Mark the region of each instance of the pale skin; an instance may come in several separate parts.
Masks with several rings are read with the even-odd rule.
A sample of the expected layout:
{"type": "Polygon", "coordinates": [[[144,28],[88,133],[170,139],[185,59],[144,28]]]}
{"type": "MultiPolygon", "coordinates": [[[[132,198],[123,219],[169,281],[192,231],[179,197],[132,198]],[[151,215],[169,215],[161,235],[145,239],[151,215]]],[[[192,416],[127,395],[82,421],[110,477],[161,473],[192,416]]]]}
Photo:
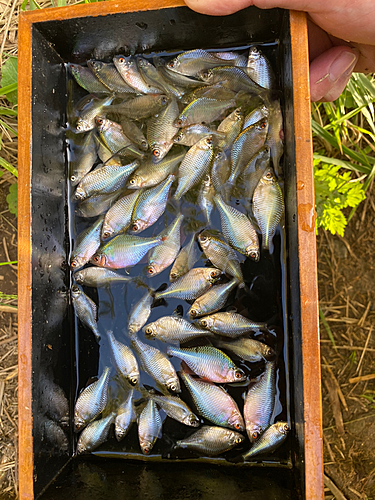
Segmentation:
{"type": "Polygon", "coordinates": [[[201,13],[218,16],[231,14],[252,5],[262,9],[283,8],[308,12],[309,44],[311,101],[332,101],[338,98],[345,87],[353,71],[368,73],[375,72],[375,0],[184,0],[191,9],[201,13]]]}

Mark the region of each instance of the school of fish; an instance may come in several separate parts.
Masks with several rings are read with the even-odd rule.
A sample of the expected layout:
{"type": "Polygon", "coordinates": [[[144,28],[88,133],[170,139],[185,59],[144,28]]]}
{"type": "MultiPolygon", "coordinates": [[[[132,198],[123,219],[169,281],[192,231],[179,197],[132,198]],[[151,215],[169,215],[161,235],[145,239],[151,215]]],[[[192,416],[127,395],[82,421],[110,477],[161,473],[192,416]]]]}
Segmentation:
{"type": "Polygon", "coordinates": [[[156,443],[162,436],[163,415],[178,422],[188,430],[181,439],[170,439],[170,457],[199,456],[216,457],[238,448],[243,461],[272,452],[288,437],[289,425],[284,421],[275,422],[278,353],[271,346],[254,338],[255,333],[267,330],[267,325],[241,315],[231,305],[238,290],[248,291],[243,272],[244,260],[259,262],[266,251],[272,254],[274,236],[283,224],[284,206],[280,160],[283,153],[283,120],[271,65],[259,47],[251,46],[248,50],[216,52],[199,49],[184,52],[172,57],[157,57],[116,55],[111,62],[88,60],[87,65],[67,64],[71,77],[69,89],[85,89],[86,95],[67,109],[70,132],[69,178],[75,217],[84,228],[74,240],[70,261],[73,278],[71,299],[77,319],[93,333],[100,347],[105,343],[111,355],[111,365],[104,368],[99,377],[79,393],[74,410],[74,428],[78,433],[77,454],[93,451],[111,437],[113,426],[116,439],[125,442],[130,429],[137,423],[140,452],[150,455],[156,443]],[[144,296],[132,305],[124,332],[101,331],[98,325],[98,305],[89,295],[89,288],[108,287],[112,284],[135,284],[145,288],[144,296]],[[171,300],[188,301],[186,319],[179,309],[173,314],[150,319],[158,304],[171,300]],[[109,383],[119,378],[127,395],[115,404],[110,399],[109,383]],[[167,269],[169,282],[155,290],[151,279],[167,269]],[[249,380],[247,367],[257,362],[262,369],[257,378],[249,380]],[[232,396],[231,389],[243,387],[243,406],[232,396]],[[142,386],[142,373],[154,380],[154,388],[142,386]],[[194,267],[203,255],[206,265],[194,267]],[[138,265],[146,260],[146,267],[140,274],[138,265]],[[166,346],[163,350],[155,346],[155,340],[166,346]],[[199,224],[193,217],[194,212],[199,214],[199,224]],[[213,223],[215,213],[220,225],[213,223]]]}

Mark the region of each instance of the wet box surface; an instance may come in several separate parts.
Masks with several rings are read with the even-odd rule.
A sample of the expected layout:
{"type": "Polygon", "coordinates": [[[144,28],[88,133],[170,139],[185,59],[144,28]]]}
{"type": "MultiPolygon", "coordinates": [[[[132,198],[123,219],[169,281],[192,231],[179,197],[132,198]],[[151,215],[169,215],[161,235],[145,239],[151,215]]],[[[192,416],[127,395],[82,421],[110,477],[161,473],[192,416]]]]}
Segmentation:
{"type": "Polygon", "coordinates": [[[20,171],[20,428],[20,498],[44,497],[50,499],[104,497],[109,494],[124,498],[244,498],[251,494],[253,498],[322,498],[321,476],[319,363],[317,347],[315,256],[312,210],[313,205],[308,97],[306,43],[303,18],[282,10],[263,11],[251,8],[229,17],[215,18],[199,15],[172,2],[156,6],[151,4],[143,6],[115,5],[82,6],[64,10],[57,9],[24,16],[20,58],[20,128],[22,132],[20,171]],[[286,447],[280,457],[262,461],[262,468],[253,464],[230,466],[212,463],[170,462],[156,463],[152,456],[147,463],[86,457],[70,460],[76,441],[69,422],[59,421],[59,412],[64,413],[67,404],[71,415],[77,389],[77,380],[97,374],[98,362],[95,343],[90,339],[83,350],[76,346],[74,318],[65,298],[71,278],[67,264],[70,244],[67,222],[69,193],[66,182],[66,157],[64,150],[67,92],[67,80],[63,62],[82,63],[92,57],[105,60],[127,48],[134,52],[239,47],[260,42],[278,49],[270,49],[281,89],[284,118],[285,148],[283,161],[286,205],[286,238],[283,242],[286,264],[279,288],[285,292],[283,318],[286,336],[284,358],[288,360],[289,374],[286,379],[287,411],[292,428],[286,447]],[[84,352],[84,359],[78,359],[78,352],[84,352]],[[316,370],[312,381],[311,370],[316,370]]]}

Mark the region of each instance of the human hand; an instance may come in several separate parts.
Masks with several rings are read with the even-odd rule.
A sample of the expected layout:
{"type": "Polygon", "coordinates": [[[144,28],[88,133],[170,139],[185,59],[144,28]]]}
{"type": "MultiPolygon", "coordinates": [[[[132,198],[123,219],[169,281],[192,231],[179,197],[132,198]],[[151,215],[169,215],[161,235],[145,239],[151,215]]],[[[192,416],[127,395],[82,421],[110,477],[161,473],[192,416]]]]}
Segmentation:
{"type": "Polygon", "coordinates": [[[312,101],[332,101],[338,98],[345,87],[353,71],[362,72],[375,72],[375,0],[226,0],[185,0],[186,4],[192,9],[204,14],[215,15],[228,15],[251,5],[262,9],[281,8],[297,10],[302,10],[308,13],[308,24],[310,67],[310,92],[312,101]]]}

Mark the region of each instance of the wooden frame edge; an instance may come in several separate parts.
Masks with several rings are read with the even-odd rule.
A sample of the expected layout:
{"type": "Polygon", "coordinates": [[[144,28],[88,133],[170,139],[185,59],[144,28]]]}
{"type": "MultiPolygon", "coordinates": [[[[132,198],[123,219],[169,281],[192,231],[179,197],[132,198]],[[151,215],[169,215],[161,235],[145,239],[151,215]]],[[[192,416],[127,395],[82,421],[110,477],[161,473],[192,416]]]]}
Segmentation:
{"type": "Polygon", "coordinates": [[[18,158],[19,184],[18,193],[18,321],[19,326],[18,339],[19,382],[18,395],[19,423],[18,452],[19,465],[18,470],[19,496],[20,500],[30,500],[34,499],[33,478],[33,448],[32,425],[32,385],[31,332],[32,302],[31,293],[32,288],[31,237],[31,85],[32,52],[31,41],[31,31],[32,25],[27,17],[21,15],[19,27],[19,57],[22,62],[18,71],[18,101],[20,112],[18,117],[19,131],[18,158]]]}
{"type": "Polygon", "coordinates": [[[59,7],[23,12],[21,16],[27,18],[30,23],[34,23],[47,21],[71,19],[72,18],[106,16],[104,15],[128,12],[134,12],[152,10],[159,10],[163,9],[187,6],[183,0],[150,0],[143,2],[140,0],[118,0],[120,1],[102,2],[78,5],[72,5],[65,7],[59,7]]]}
{"type": "Polygon", "coordinates": [[[322,500],[324,495],[323,476],[322,420],[320,349],[318,306],[317,253],[316,246],[315,223],[316,218],[311,128],[311,117],[309,79],[309,66],[306,13],[290,11],[292,51],[294,118],[297,178],[298,244],[301,304],[302,350],[304,373],[303,381],[305,440],[305,498],[309,500],[322,500]]]}

